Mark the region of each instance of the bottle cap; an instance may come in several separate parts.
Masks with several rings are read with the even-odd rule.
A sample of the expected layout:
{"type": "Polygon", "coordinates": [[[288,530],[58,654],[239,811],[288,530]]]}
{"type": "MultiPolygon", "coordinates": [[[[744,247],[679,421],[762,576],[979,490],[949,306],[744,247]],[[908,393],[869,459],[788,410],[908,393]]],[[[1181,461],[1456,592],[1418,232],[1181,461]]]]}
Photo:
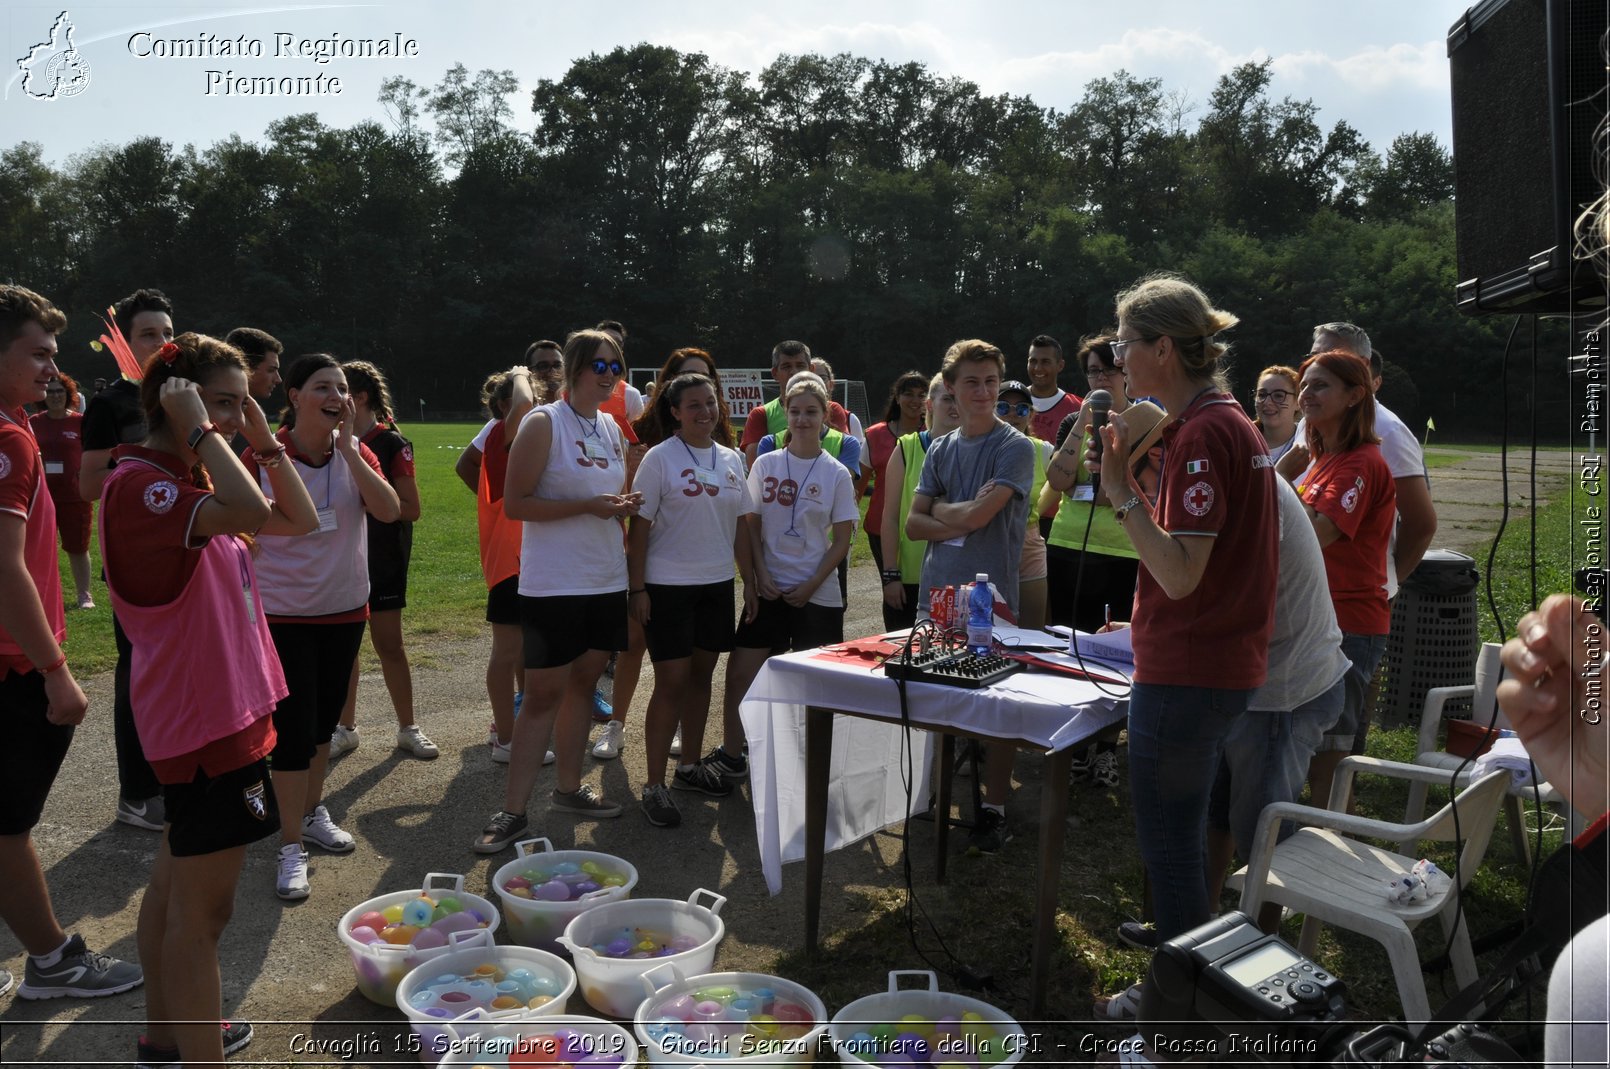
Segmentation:
{"type": "Polygon", "coordinates": [[[988,577],[987,573],[977,573],[975,577],[975,582],[980,583],[988,583],[988,577]]]}

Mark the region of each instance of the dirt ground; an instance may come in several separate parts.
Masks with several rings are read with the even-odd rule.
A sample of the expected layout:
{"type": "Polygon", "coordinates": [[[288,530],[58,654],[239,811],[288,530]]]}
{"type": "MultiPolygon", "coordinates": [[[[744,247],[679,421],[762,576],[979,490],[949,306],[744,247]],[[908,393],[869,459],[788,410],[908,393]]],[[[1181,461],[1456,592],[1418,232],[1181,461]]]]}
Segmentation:
{"type": "MultiPolygon", "coordinates": [[[[254,1021],[258,1037],[236,1064],[378,1064],[410,1062],[400,1013],[375,1006],[356,991],[352,966],[335,933],[337,921],[350,906],[381,893],[418,887],[426,872],[462,873],[468,890],[490,897],[489,878],[513,853],[484,858],[467,847],[501,798],[504,769],[490,761],[485,742],[484,644],[477,640],[433,648],[435,668],[415,671],[419,720],[443,751],[434,763],[412,760],[391,749],[393,721],[378,674],[365,676],[359,701],[363,746],[334,765],[326,794],[332,814],[359,839],[356,853],[339,857],[314,853],[310,899],[286,904],[274,896],[275,840],[266,840],[250,850],[231,923],[221,946],[225,1011],[254,1021]],[[357,1053],[343,1062],[328,1044],[350,1044],[357,1053]]],[[[790,865],[781,896],[769,897],[760,874],[752,815],[744,796],[719,801],[679,792],[684,824],[678,831],[651,828],[634,805],[645,771],[639,728],[653,680],[647,665],[629,717],[628,747],[619,761],[586,760],[585,777],[628,806],[619,820],[593,821],[546,812],[541,793],[551,788],[551,772],[539,779],[531,813],[534,834],[550,837],[556,848],[588,847],[632,860],[642,876],[633,896],[683,898],[700,886],[725,894],[727,935],[716,958],[716,969],[766,970],[802,942],[802,870],[790,865]]],[[[156,835],[113,822],[116,782],[110,723],[110,673],[84,681],[93,702],[34,835],[61,922],[100,950],[133,959],[136,915],[155,850],[156,835]]],[[[0,1003],[0,1058],[6,1065],[131,1063],[146,1001],[138,990],[103,1000],[27,1002],[8,994],[0,1003]]],[[[1497,456],[1477,454],[1432,474],[1440,521],[1437,547],[1458,549],[1482,560],[1502,502],[1497,456]]],[[[827,858],[823,933],[865,922],[851,906],[851,888],[898,885],[898,840],[881,834],[827,858]]],[[[852,570],[848,636],[879,631],[876,576],[869,565],[852,570]]],[[[23,952],[8,930],[0,929],[0,964],[22,977],[23,952]]],[[[1571,469],[1571,456],[1562,452],[1544,455],[1545,485],[1559,486],[1571,469]]],[[[1511,457],[1511,502],[1525,505],[1526,458],[1511,457]]],[[[1020,762],[1027,790],[1037,793],[1033,762],[1020,762]]],[[[571,1011],[590,1013],[577,995],[571,1011]]]]}

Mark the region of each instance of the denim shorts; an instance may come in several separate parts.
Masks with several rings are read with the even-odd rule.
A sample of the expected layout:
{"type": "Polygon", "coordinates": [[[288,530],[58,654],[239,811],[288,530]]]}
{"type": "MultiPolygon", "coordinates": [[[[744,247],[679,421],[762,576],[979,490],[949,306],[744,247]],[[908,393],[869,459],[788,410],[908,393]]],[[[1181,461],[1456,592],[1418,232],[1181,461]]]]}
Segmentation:
{"type": "Polygon", "coordinates": [[[1370,685],[1384,653],[1388,635],[1365,635],[1343,632],[1341,649],[1352,665],[1344,677],[1346,688],[1341,716],[1321,741],[1319,752],[1339,751],[1349,753],[1355,752],[1355,741],[1361,730],[1367,727],[1369,719],[1364,708],[1370,685]]]}
{"type": "Polygon", "coordinates": [[[1332,729],[1342,710],[1346,682],[1344,677],[1317,697],[1289,712],[1250,711],[1236,721],[1224,741],[1223,756],[1209,807],[1209,827],[1231,831],[1239,857],[1248,860],[1262,809],[1270,803],[1296,800],[1304,785],[1311,760],[1327,731],[1332,729]]]}

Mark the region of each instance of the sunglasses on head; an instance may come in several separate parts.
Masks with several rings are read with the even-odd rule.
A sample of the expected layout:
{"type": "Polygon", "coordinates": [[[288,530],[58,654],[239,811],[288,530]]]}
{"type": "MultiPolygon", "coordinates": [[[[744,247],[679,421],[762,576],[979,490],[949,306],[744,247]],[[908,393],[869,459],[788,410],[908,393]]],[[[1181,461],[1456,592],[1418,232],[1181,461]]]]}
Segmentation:
{"type": "Polygon", "coordinates": [[[614,376],[620,376],[624,370],[623,364],[618,360],[612,360],[594,359],[591,363],[591,370],[596,375],[603,375],[607,373],[614,376]]]}
{"type": "Polygon", "coordinates": [[[1013,403],[1004,401],[998,401],[996,407],[997,416],[1004,417],[1014,412],[1018,417],[1023,418],[1028,417],[1032,410],[1032,405],[1028,402],[1013,403]]]}

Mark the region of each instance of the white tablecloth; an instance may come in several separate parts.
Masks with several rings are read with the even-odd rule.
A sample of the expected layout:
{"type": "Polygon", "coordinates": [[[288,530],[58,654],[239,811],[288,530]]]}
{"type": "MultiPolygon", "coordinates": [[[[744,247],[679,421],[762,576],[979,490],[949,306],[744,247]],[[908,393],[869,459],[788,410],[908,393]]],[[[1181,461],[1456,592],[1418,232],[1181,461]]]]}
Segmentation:
{"type": "MultiPolygon", "coordinates": [[[[749,748],[750,785],[763,873],[772,895],[781,891],[783,862],[804,859],[806,710],[807,705],[899,718],[898,685],[870,664],[829,661],[810,651],[773,657],[761,669],[740,707],[749,748]]],[[[1059,750],[1089,738],[1123,716],[1124,704],[1082,679],[1025,671],[983,690],[924,684],[908,685],[908,711],[913,724],[954,727],[993,737],[1026,740],[1047,750],[1059,750]]],[[[905,735],[900,725],[851,716],[835,718],[825,848],[831,852],[909,817],[901,769],[905,735]]],[[[925,809],[930,789],[931,734],[912,732],[912,813],[925,809]]]]}

